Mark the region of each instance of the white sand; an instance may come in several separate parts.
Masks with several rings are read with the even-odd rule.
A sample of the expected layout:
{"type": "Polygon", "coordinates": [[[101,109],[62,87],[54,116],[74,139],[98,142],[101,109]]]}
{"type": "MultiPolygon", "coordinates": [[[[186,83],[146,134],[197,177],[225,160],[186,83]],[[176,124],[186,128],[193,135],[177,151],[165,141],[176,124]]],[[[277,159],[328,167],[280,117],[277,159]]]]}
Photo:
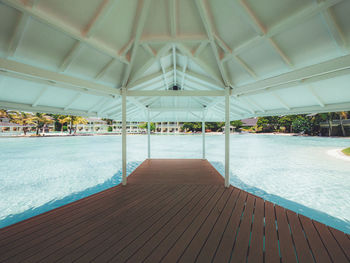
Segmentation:
{"type": "Polygon", "coordinates": [[[350,156],[346,155],[341,151],[344,149],[334,149],[327,151],[327,155],[328,153],[329,155],[338,159],[344,160],[345,161],[349,161],[350,163],[350,156]]]}

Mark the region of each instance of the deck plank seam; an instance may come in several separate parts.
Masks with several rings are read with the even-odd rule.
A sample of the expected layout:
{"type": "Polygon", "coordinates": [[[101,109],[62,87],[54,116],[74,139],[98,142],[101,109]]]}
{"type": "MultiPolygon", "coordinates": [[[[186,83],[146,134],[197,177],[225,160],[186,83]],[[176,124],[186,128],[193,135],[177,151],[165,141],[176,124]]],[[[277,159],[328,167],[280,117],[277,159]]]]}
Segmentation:
{"type": "MultiPolygon", "coordinates": [[[[226,202],[225,206],[227,205],[231,197],[235,191],[239,191],[237,196],[235,200],[235,204],[233,206],[222,233],[212,258],[214,258],[222,237],[224,233],[232,213],[236,205],[239,198],[240,192],[237,188],[232,187],[232,190],[230,195],[226,202]]],[[[198,253],[195,258],[195,262],[197,262],[199,256],[202,252],[203,249],[208,241],[208,239],[211,235],[213,230],[221,216],[224,209],[223,209],[217,219],[215,223],[209,233],[207,237],[207,238],[198,252],[198,253]]]]}
{"type": "MultiPolygon", "coordinates": [[[[162,239],[158,241],[158,243],[147,253],[149,253],[144,259],[156,249],[171,233],[172,235],[173,230],[199,205],[202,199],[202,197],[199,197],[196,201],[192,208],[187,211],[186,213],[179,218],[177,223],[173,225],[173,226],[168,233],[164,235],[162,239]]],[[[153,240],[155,237],[155,235],[159,234],[164,228],[165,227],[170,223],[172,219],[166,223],[160,230],[151,237],[153,240]]],[[[128,261],[136,254],[142,249],[144,248],[144,245],[138,249],[135,253],[135,254],[128,258],[127,261],[128,261]]],[[[209,187],[205,187],[208,188],[205,193],[205,195],[209,193],[212,188],[208,186],[209,187]]],[[[150,241],[151,239],[147,240],[150,241]]],[[[215,193],[216,192],[212,193],[215,194],[215,193]]],[[[198,197],[197,195],[196,198],[198,197]]]]}
{"type": "MultiPolygon", "coordinates": [[[[66,234],[68,230],[75,229],[73,228],[78,228],[75,232],[71,233],[73,235],[78,231],[79,231],[79,225],[84,224],[92,218],[88,216],[90,215],[86,215],[84,218],[86,219],[82,221],[75,222],[75,220],[72,220],[67,223],[68,224],[72,222],[74,222],[74,224],[67,229],[64,227],[66,227],[66,223],[65,225],[61,225],[59,229],[63,230],[55,234],[55,237],[61,234],[61,233],[65,233],[66,234]]],[[[28,247],[26,249],[19,252],[15,255],[10,256],[12,257],[17,257],[17,255],[32,249],[34,247],[32,246],[28,247]]],[[[40,238],[45,236],[45,238],[47,234],[57,230],[57,228],[56,228],[51,231],[42,233],[39,237],[39,241],[40,239],[40,238]]],[[[44,242],[51,239],[47,238],[46,239],[42,240],[37,244],[35,244],[35,248],[38,244],[40,247],[40,244],[45,243],[46,246],[48,244],[44,242]]],[[[37,250],[39,251],[33,253],[29,256],[26,257],[28,258],[33,256],[36,254],[41,252],[41,250],[37,250]]],[[[103,211],[108,211],[110,207],[106,207],[103,211]]],[[[93,218],[95,218],[99,216],[99,214],[97,214],[92,217],[93,218]]],[[[129,195],[131,199],[129,200],[132,200],[132,194],[129,195]]],[[[61,241],[61,239],[59,239],[55,241],[61,241]]],[[[144,193],[142,192],[139,194],[141,195],[144,193]]],[[[111,208],[113,205],[112,203],[111,208]]],[[[63,236],[62,240],[64,238],[63,236]]]]}
{"type": "Polygon", "coordinates": [[[276,211],[276,207],[274,203],[273,205],[273,209],[275,224],[276,227],[277,241],[278,250],[280,261],[282,263],[282,256],[280,244],[279,228],[279,226],[278,225],[276,211]]]}
{"type": "MultiPolygon", "coordinates": [[[[57,252],[58,250],[63,249],[67,246],[71,245],[73,243],[77,240],[84,237],[84,236],[89,234],[98,228],[102,227],[109,223],[115,215],[120,213],[121,212],[119,209],[118,211],[114,211],[113,213],[107,215],[103,220],[104,221],[103,223],[99,221],[94,223],[94,228],[90,229],[89,232],[85,233],[81,236],[75,237],[77,238],[73,240],[72,239],[70,243],[65,243],[65,245],[54,251],[46,256],[45,258],[49,257],[53,254],[57,252]]],[[[126,206],[123,210],[127,209],[131,209],[131,208],[136,206],[139,205],[140,202],[146,202],[150,200],[147,200],[153,196],[151,193],[148,197],[147,195],[146,198],[140,201],[138,199],[127,205],[126,206]],[[137,201],[139,201],[135,204],[132,204],[137,201]]],[[[159,191],[155,193],[161,193],[167,191],[167,189],[159,189],[159,191]]],[[[64,239],[71,237],[69,236],[74,236],[76,232],[74,232],[68,236],[64,237],[64,239]]],[[[102,233],[109,230],[110,229],[105,229],[102,233]]]]}
{"type": "Polygon", "coordinates": [[[284,211],[286,218],[288,226],[289,231],[291,238],[294,251],[295,256],[296,258],[296,262],[300,262],[297,251],[293,235],[290,224],[287,213],[286,209],[285,210],[283,207],[284,211]]]}
{"type": "MultiPolygon", "coordinates": [[[[221,215],[225,207],[229,201],[231,196],[233,193],[233,189],[227,189],[231,191],[230,192],[223,206],[223,207],[220,212],[216,218],[215,222],[213,223],[211,228],[207,235],[205,240],[207,241],[207,240],[215,226],[221,215]]],[[[206,219],[200,227],[189,243],[188,245],[180,256],[178,261],[180,261],[182,257],[187,250],[188,248],[191,244],[194,239],[202,228],[204,226],[205,222],[211,214],[212,213],[209,213],[207,218],[206,219]]],[[[198,257],[206,242],[203,242],[203,243],[196,256],[195,257],[195,261],[196,261],[198,257]]]]}
{"type": "MultiPolygon", "coordinates": [[[[44,229],[40,235],[35,237],[35,240],[39,240],[37,239],[47,235],[48,233],[52,233],[53,231],[57,231],[57,229],[64,228],[68,225],[67,224],[73,223],[73,225],[68,229],[72,228],[77,225],[77,224],[74,219],[70,218],[68,219],[70,219],[67,223],[63,225],[62,223],[59,227],[60,228],[55,228],[48,231],[46,230],[48,229],[44,229]]],[[[28,247],[21,251],[16,251],[18,252],[14,255],[11,255],[11,251],[14,250],[18,249],[18,246],[14,247],[10,246],[12,248],[9,250],[7,250],[5,254],[9,252],[11,256],[9,257],[12,257],[27,250],[31,248],[32,247],[28,247]]],[[[84,215],[86,216],[80,217],[78,218],[81,220],[85,220],[84,222],[92,218],[88,216],[91,216],[88,214],[84,215]]],[[[15,242],[18,242],[19,239],[17,239],[12,242],[9,243],[8,242],[4,249],[4,245],[0,248],[3,250],[10,245],[15,242]]],[[[44,228],[39,228],[38,231],[36,231],[30,234],[34,234],[43,229],[44,228]]],[[[28,242],[24,242],[22,241],[23,244],[20,246],[26,246],[28,242]]],[[[99,207],[98,207],[93,211],[99,211],[97,210],[101,208],[99,207]]],[[[27,236],[20,238],[20,240],[27,238],[27,236]]],[[[127,195],[131,197],[132,195],[132,193],[131,193],[127,195]]],[[[0,261],[3,255],[3,253],[0,257],[0,261]]],[[[104,211],[108,208],[106,208],[102,211],[104,211]]],[[[95,217],[99,215],[97,214],[96,214],[95,217]]],[[[43,243],[46,239],[42,241],[43,243]]],[[[54,223],[51,225],[55,225],[54,223]]],[[[31,242],[33,241],[32,239],[31,242]]]]}
{"type": "MultiPolygon", "coordinates": [[[[148,238],[136,251],[128,257],[125,261],[128,261],[137,251],[143,247],[143,245],[151,239],[173,219],[173,217],[170,217],[162,226],[149,237],[148,238]]],[[[210,187],[203,187],[197,194],[193,196],[189,202],[184,204],[183,207],[178,210],[176,214],[180,213],[183,209],[197,197],[199,197],[196,195],[202,194],[203,191],[204,193],[204,195],[208,193],[210,189],[210,187]]],[[[195,201],[194,208],[200,201],[200,199],[196,200],[195,201]]],[[[183,218],[186,217],[187,214],[191,212],[192,211],[188,211],[183,217],[183,218]]],[[[119,253],[115,255],[112,259],[122,252],[121,250],[119,253]]],[[[140,237],[137,237],[133,242],[139,238],[140,237]]],[[[154,224],[150,227],[151,228],[154,224]]],[[[155,223],[157,223],[156,221],[155,223]]]]}
{"type": "MultiPolygon", "coordinates": [[[[103,254],[118,242],[128,235],[130,232],[129,233],[125,235],[120,239],[116,241],[103,251],[98,255],[91,260],[93,261],[101,255],[103,254]]],[[[184,199],[184,198],[188,196],[188,195],[184,196],[182,196],[182,198],[176,201],[175,202],[171,207],[167,207],[167,211],[166,209],[165,213],[171,209],[184,199]]],[[[156,214],[160,213],[161,211],[164,207],[159,210],[158,211],[156,214]]],[[[190,192],[188,194],[191,194],[190,189],[186,189],[190,192]]],[[[163,212],[162,215],[159,216],[165,215],[164,214],[163,212]]],[[[145,222],[145,221],[146,220],[142,221],[145,222]]],[[[147,230],[146,228],[145,232],[147,230]]]]}
{"type": "MultiPolygon", "coordinates": [[[[164,193],[166,195],[162,197],[164,198],[160,200],[158,200],[150,205],[156,207],[158,204],[163,202],[166,201],[171,198],[173,193],[178,193],[176,192],[180,191],[184,189],[179,187],[180,188],[173,191],[164,193]]],[[[80,246],[79,247],[79,251],[78,248],[73,251],[73,253],[78,252],[80,252],[83,246],[91,241],[92,240],[89,240],[80,246]]],[[[86,255],[90,250],[87,250],[84,252],[77,258],[75,259],[77,260],[82,257],[86,255]]],[[[103,242],[110,238],[112,236],[108,236],[104,238],[104,239],[100,241],[103,242]]],[[[110,225],[110,226],[103,234],[109,231],[113,226],[114,225],[110,225]]],[[[137,218],[133,221],[129,222],[130,224],[134,224],[137,220],[139,218],[137,218]]],[[[151,215],[150,213],[147,218],[147,216],[145,216],[145,220],[147,220],[151,215]]],[[[121,232],[124,229],[120,229],[117,233],[121,232]]],[[[91,247],[91,249],[92,249],[97,246],[93,246],[95,247],[91,247]]],[[[129,233],[128,231],[125,235],[129,233]]],[[[148,208],[148,206],[145,207],[148,208]]],[[[101,236],[101,235],[102,234],[98,235],[101,236]]],[[[130,214],[129,216],[131,216],[130,214]]]]}
{"type": "MultiPolygon", "coordinates": [[[[216,192],[212,195],[210,199],[208,199],[206,203],[203,206],[197,213],[189,223],[187,226],[179,236],[176,241],[177,242],[173,242],[173,244],[168,250],[166,254],[161,258],[160,262],[162,262],[164,259],[176,244],[178,241],[184,234],[190,228],[197,218],[207,206],[218,191],[222,189],[223,188],[218,187],[217,188],[216,192]]],[[[224,193],[224,191],[222,191],[221,195],[218,197],[214,204],[212,209],[210,211],[214,208],[216,203],[219,201],[221,197],[224,193]]]]}
{"type": "Polygon", "coordinates": [[[249,234],[250,234],[248,245],[246,257],[246,262],[248,261],[251,244],[251,241],[253,228],[254,218],[256,206],[256,198],[254,195],[254,200],[253,209],[251,222],[250,226],[250,230],[249,234]]]}
{"type": "Polygon", "coordinates": [[[244,202],[244,206],[240,217],[240,220],[235,233],[234,241],[233,245],[231,249],[229,260],[229,262],[232,262],[233,259],[232,258],[233,252],[235,247],[239,232],[241,223],[242,223],[242,220],[244,216],[245,210],[247,204],[248,194],[247,194],[244,202]]]}
{"type": "MultiPolygon", "coordinates": [[[[338,240],[329,226],[326,226],[333,237],[337,243],[343,253],[349,262],[350,262],[350,259],[345,251],[343,247],[338,240]]],[[[345,236],[349,238],[350,241],[349,235],[344,234],[346,235],[345,236]]]]}
{"type": "Polygon", "coordinates": [[[310,241],[304,229],[304,227],[302,223],[298,213],[297,212],[297,217],[301,226],[302,230],[302,231],[307,242],[309,251],[310,251],[313,258],[314,262],[316,262],[316,260],[313,250],[312,251],[310,241]]]}
{"type": "Polygon", "coordinates": [[[230,215],[227,221],[226,225],[219,241],[215,251],[211,260],[212,263],[216,257],[216,255],[221,243],[227,228],[229,224],[229,223],[234,211],[235,211],[237,203],[239,199],[241,194],[243,194],[243,191],[239,190],[239,193],[236,200],[234,207],[233,207],[230,215]]]}
{"type": "Polygon", "coordinates": [[[314,221],[315,220],[311,220],[312,224],[315,229],[317,234],[323,245],[323,246],[327,252],[328,255],[332,262],[334,262],[334,260],[329,250],[325,244],[325,242],[322,237],[320,233],[319,232],[318,228],[315,226],[314,221]]]}

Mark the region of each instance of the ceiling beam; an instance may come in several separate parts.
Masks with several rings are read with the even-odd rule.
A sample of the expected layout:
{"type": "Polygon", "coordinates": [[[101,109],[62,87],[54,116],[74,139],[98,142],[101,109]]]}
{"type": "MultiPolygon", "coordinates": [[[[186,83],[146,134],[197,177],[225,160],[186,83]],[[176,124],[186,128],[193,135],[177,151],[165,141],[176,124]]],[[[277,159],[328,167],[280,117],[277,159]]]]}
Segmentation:
{"type": "Polygon", "coordinates": [[[140,42],[141,43],[154,44],[170,44],[177,43],[175,44],[182,43],[201,43],[206,41],[207,43],[208,39],[207,36],[203,35],[204,36],[199,35],[187,36],[176,35],[178,36],[176,38],[172,37],[160,37],[156,36],[152,37],[146,37],[141,39],[140,42]]]}
{"type": "Polygon", "coordinates": [[[170,33],[172,38],[176,38],[177,34],[177,13],[176,6],[177,0],[169,0],[169,4],[170,28],[170,33]]]}
{"type": "Polygon", "coordinates": [[[222,64],[214,38],[214,31],[212,23],[209,18],[208,12],[210,11],[208,9],[203,3],[204,0],[195,0],[196,5],[198,10],[203,24],[209,39],[209,42],[211,47],[218,67],[225,86],[229,86],[231,85],[227,77],[227,75],[225,69],[222,64]]]}
{"type": "Polygon", "coordinates": [[[238,87],[234,90],[232,94],[236,96],[240,96],[244,94],[255,94],[263,92],[267,90],[275,90],[283,88],[287,88],[312,82],[316,81],[330,78],[343,75],[348,75],[350,67],[350,55],[346,55],[320,63],[302,68],[289,72],[280,75],[255,82],[250,84],[242,85],[238,87]]]}
{"type": "Polygon", "coordinates": [[[232,51],[227,45],[220,37],[215,34],[214,37],[220,47],[225,51],[226,55],[221,59],[222,63],[223,63],[229,59],[232,58],[238,63],[238,65],[252,77],[256,80],[257,76],[255,72],[240,58],[236,55],[232,53],[232,51]]]}
{"type": "Polygon", "coordinates": [[[158,51],[156,56],[154,57],[152,57],[138,70],[136,72],[133,76],[128,83],[127,88],[127,89],[145,73],[149,68],[150,67],[159,60],[161,56],[162,56],[167,52],[168,52],[172,45],[168,44],[164,46],[158,51]]]}
{"type": "Polygon", "coordinates": [[[2,2],[9,6],[18,10],[34,18],[42,23],[59,31],[71,37],[72,38],[85,44],[106,55],[116,59],[122,62],[122,63],[129,64],[127,60],[121,56],[116,51],[109,48],[104,45],[99,41],[94,39],[88,38],[82,32],[77,29],[67,25],[64,22],[54,18],[48,14],[38,10],[22,4],[20,0],[2,0],[2,2]]]}
{"type": "Polygon", "coordinates": [[[184,55],[188,57],[192,60],[207,73],[209,77],[210,77],[217,82],[218,85],[224,87],[225,85],[222,79],[217,77],[215,73],[201,60],[193,55],[193,53],[187,48],[183,45],[181,44],[177,44],[177,46],[180,52],[184,55]]]}
{"type": "Polygon", "coordinates": [[[321,107],[325,107],[325,104],[319,96],[310,85],[308,88],[308,89],[310,92],[312,96],[321,107]]]}
{"type": "Polygon", "coordinates": [[[135,19],[136,29],[135,27],[134,34],[134,41],[133,46],[131,51],[131,55],[130,62],[125,71],[124,78],[123,76],[122,86],[125,87],[129,81],[130,76],[132,68],[135,62],[137,51],[139,47],[139,43],[143,30],[147,16],[151,0],[143,0],[140,4],[140,9],[141,7],[140,14],[136,11],[135,19]]]}
{"type": "MultiPolygon", "coordinates": [[[[347,46],[346,40],[343,32],[337,22],[332,9],[330,8],[329,8],[322,11],[322,15],[323,19],[325,22],[328,30],[331,36],[339,48],[344,54],[349,52],[349,48],[347,46]]],[[[317,2],[321,3],[323,1],[317,0],[317,2]]]]}
{"type": "MultiPolygon", "coordinates": [[[[302,9],[298,12],[287,17],[275,25],[270,28],[266,29],[266,35],[259,35],[254,38],[249,40],[233,50],[232,53],[237,55],[247,50],[251,49],[260,44],[265,40],[274,36],[278,35],[278,34],[296,26],[297,25],[302,23],[310,18],[327,9],[343,1],[344,0],[325,0],[318,4],[310,5],[302,9]]],[[[233,8],[237,8],[237,3],[232,3],[235,1],[228,1],[232,4],[233,8]]]]}
{"type": "Polygon", "coordinates": [[[166,76],[166,72],[163,64],[161,59],[160,57],[159,61],[162,71],[162,73],[164,84],[167,90],[169,90],[169,87],[166,76]]]}
{"type": "MultiPolygon", "coordinates": [[[[267,29],[259,19],[245,0],[239,0],[240,5],[243,6],[243,12],[240,13],[244,16],[247,15],[247,20],[251,19],[253,21],[249,24],[252,25],[255,31],[261,36],[265,36],[265,38],[269,41],[267,41],[273,48],[282,59],[285,64],[289,67],[293,66],[290,60],[277,44],[271,37],[266,36],[267,32],[267,29]]],[[[232,3],[237,3],[233,1],[232,3]]]]}
{"type": "Polygon", "coordinates": [[[278,95],[276,93],[272,93],[272,94],[277,100],[285,109],[289,110],[291,109],[289,105],[278,95]]]}
{"type": "Polygon", "coordinates": [[[19,20],[18,21],[15,29],[11,38],[7,53],[7,57],[11,57],[15,55],[15,51],[16,52],[21,40],[25,30],[26,26],[28,23],[29,19],[29,15],[25,13],[21,13],[19,16],[19,20]]]}
{"type": "Polygon", "coordinates": [[[43,88],[42,88],[40,92],[36,98],[32,105],[32,107],[35,107],[39,104],[40,100],[45,93],[47,92],[48,88],[49,87],[45,87],[43,88]]]}
{"type": "Polygon", "coordinates": [[[101,108],[107,100],[109,98],[105,97],[102,97],[101,99],[96,102],[98,103],[95,103],[92,107],[91,106],[87,112],[89,113],[93,111],[94,109],[98,107],[101,108]]]}
{"type": "MultiPolygon", "coordinates": [[[[94,32],[98,27],[107,14],[107,12],[111,9],[112,5],[116,3],[116,0],[103,0],[103,1],[97,9],[97,10],[94,16],[82,32],[82,36],[88,39],[91,37],[94,32]]],[[[81,41],[77,41],[72,48],[68,53],[64,59],[59,67],[59,71],[64,72],[79,54],[79,49],[80,51],[82,47],[82,43],[81,41]]]]}
{"type": "Polygon", "coordinates": [[[185,81],[186,72],[188,61],[188,57],[186,57],[182,72],[181,88],[182,89],[184,89],[184,85],[185,81]]]}
{"type": "Polygon", "coordinates": [[[198,57],[200,54],[208,44],[209,42],[206,41],[202,41],[195,51],[194,53],[194,57],[198,57]]]}
{"type": "Polygon", "coordinates": [[[120,93],[119,89],[115,89],[108,86],[97,83],[58,73],[39,68],[33,66],[10,60],[0,58],[0,74],[8,76],[31,81],[36,83],[40,83],[51,86],[55,86],[68,89],[79,91],[96,95],[97,94],[106,96],[106,95],[110,96],[119,95],[120,93]]]}
{"type": "Polygon", "coordinates": [[[176,73],[177,69],[175,68],[177,68],[176,59],[176,48],[174,44],[172,47],[173,64],[173,73],[174,81],[174,85],[177,85],[177,78],[176,73]]]}
{"type": "Polygon", "coordinates": [[[199,96],[208,97],[225,96],[225,92],[222,90],[211,90],[206,91],[198,90],[194,91],[186,90],[176,90],[178,91],[168,90],[164,91],[164,90],[157,91],[147,90],[140,90],[132,91],[134,90],[130,90],[127,92],[127,96],[165,96],[169,97],[176,96],[185,96],[189,97],[196,96],[201,97],[199,96]]]}
{"type": "Polygon", "coordinates": [[[32,104],[19,103],[15,103],[6,101],[0,101],[0,104],[3,109],[15,110],[19,110],[31,112],[39,112],[46,113],[59,114],[68,115],[85,116],[89,117],[93,116],[97,116],[97,112],[92,112],[88,113],[87,111],[75,110],[64,110],[63,108],[46,106],[37,106],[33,107],[32,104]]]}
{"type": "Polygon", "coordinates": [[[80,92],[76,94],[65,107],[64,110],[68,110],[81,96],[82,95],[80,92]]]}

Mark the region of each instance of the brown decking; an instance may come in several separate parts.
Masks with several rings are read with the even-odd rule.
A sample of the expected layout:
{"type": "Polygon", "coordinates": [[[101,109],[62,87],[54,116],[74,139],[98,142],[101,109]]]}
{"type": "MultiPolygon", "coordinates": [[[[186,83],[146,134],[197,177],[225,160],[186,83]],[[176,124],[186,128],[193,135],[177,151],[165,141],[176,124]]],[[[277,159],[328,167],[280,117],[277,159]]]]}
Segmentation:
{"type": "Polygon", "coordinates": [[[118,186],[0,230],[0,262],[90,262],[161,262],[274,262],[350,262],[350,239],[348,235],[273,204],[239,189],[233,187],[223,188],[223,177],[205,160],[148,160],[135,170],[128,180],[128,186],[118,186]]]}

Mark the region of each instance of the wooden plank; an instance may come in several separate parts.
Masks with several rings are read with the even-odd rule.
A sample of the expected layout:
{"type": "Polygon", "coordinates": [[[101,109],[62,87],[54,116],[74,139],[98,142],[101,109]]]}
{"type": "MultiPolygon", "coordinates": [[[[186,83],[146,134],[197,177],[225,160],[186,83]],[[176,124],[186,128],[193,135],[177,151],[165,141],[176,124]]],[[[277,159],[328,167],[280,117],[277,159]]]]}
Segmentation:
{"type": "Polygon", "coordinates": [[[104,241],[109,239],[113,234],[118,233],[121,237],[129,232],[125,227],[127,225],[136,226],[141,222],[149,219],[157,210],[163,207],[177,195],[183,195],[189,192],[189,188],[182,186],[172,190],[171,189],[160,198],[157,196],[158,200],[151,202],[143,207],[138,209],[136,213],[127,213],[123,214],[107,224],[107,231],[101,231],[97,230],[87,236],[87,240],[78,240],[83,243],[80,244],[75,248],[71,251],[66,252],[61,250],[61,262],[71,262],[77,260],[81,257],[87,253],[93,253],[94,251],[98,251],[98,246],[104,241]]]}
{"type": "Polygon", "coordinates": [[[231,188],[226,189],[222,197],[217,204],[203,224],[189,245],[185,250],[178,262],[195,262],[196,258],[207,239],[217,222],[221,216],[223,211],[227,206],[230,207],[229,202],[232,201],[230,197],[233,196],[237,196],[237,194],[232,194],[233,187],[229,187],[231,188]]]}
{"type": "Polygon", "coordinates": [[[252,194],[248,194],[246,205],[241,223],[238,234],[237,239],[234,246],[230,262],[245,262],[247,261],[247,257],[250,237],[252,222],[253,211],[255,202],[255,198],[252,194]]]}
{"type": "Polygon", "coordinates": [[[193,258],[199,254],[196,261],[201,262],[211,262],[222,236],[226,226],[238,199],[239,194],[241,191],[235,187],[230,197],[223,210],[218,220],[215,224],[211,232],[204,245],[199,252],[191,247],[196,247],[196,242],[192,241],[190,246],[185,252],[180,261],[181,262],[194,262],[197,258],[193,258]]]}
{"type": "Polygon", "coordinates": [[[76,209],[90,203],[96,202],[100,199],[105,198],[109,195],[113,193],[114,190],[120,194],[127,189],[121,187],[121,185],[117,186],[92,195],[82,199],[63,206],[59,207],[36,216],[9,226],[2,229],[0,229],[0,247],[3,245],[9,243],[5,240],[11,236],[19,234],[21,235],[24,231],[31,230],[33,226],[38,226],[41,222],[45,221],[46,222],[52,218],[52,213],[61,214],[67,212],[72,213],[76,209]]]}
{"type": "Polygon", "coordinates": [[[256,197],[254,213],[254,219],[252,229],[251,240],[249,252],[248,257],[248,263],[254,263],[263,262],[263,245],[264,239],[263,241],[264,233],[264,200],[260,198],[256,197]]]}
{"type": "Polygon", "coordinates": [[[0,256],[1,258],[3,257],[10,258],[15,261],[20,262],[27,258],[36,254],[44,255],[43,250],[52,245],[55,248],[60,240],[65,238],[66,236],[73,235],[82,230],[88,229],[91,225],[96,224],[100,221],[106,218],[106,215],[110,211],[114,211],[118,210],[122,208],[127,209],[128,205],[131,205],[135,200],[135,196],[140,197],[148,193],[145,188],[145,191],[140,191],[140,193],[129,194],[121,200],[120,196],[116,201],[115,199],[107,200],[110,202],[106,202],[99,208],[97,213],[91,213],[91,215],[87,215],[74,220],[67,223],[61,223],[56,226],[52,231],[45,233],[39,236],[31,236],[21,239],[21,245],[10,251],[0,256]],[[106,214],[104,217],[99,216],[102,214],[106,214]]]}
{"type": "MultiPolygon", "coordinates": [[[[68,229],[75,227],[81,223],[86,222],[92,218],[98,217],[103,211],[107,211],[112,206],[117,204],[119,207],[123,205],[131,199],[134,193],[131,191],[125,193],[125,197],[122,199],[118,199],[118,202],[112,197],[104,202],[104,207],[96,203],[93,208],[89,206],[81,208],[87,213],[82,214],[78,213],[71,216],[67,215],[64,219],[55,219],[53,224],[52,222],[49,227],[44,222],[39,230],[35,232],[31,235],[25,235],[20,239],[15,239],[15,247],[12,242],[5,246],[2,246],[0,250],[0,261],[8,258],[12,257],[22,251],[27,251],[29,248],[34,247],[41,243],[46,241],[52,237],[56,237],[60,233],[65,231],[68,229]]],[[[142,195],[144,191],[140,191],[137,195],[142,195]]]]}
{"type": "Polygon", "coordinates": [[[194,194],[198,193],[198,189],[193,189],[193,187],[188,187],[187,192],[179,195],[174,195],[172,199],[165,204],[160,210],[153,211],[153,215],[145,220],[142,218],[134,224],[127,224],[122,231],[115,232],[111,228],[110,236],[105,240],[96,245],[91,251],[89,251],[75,262],[88,262],[92,261],[103,262],[107,261],[112,256],[114,256],[115,250],[119,250],[121,246],[123,248],[150,227],[153,223],[157,221],[179,203],[185,200],[185,202],[192,199],[194,194]]]}
{"type": "Polygon", "coordinates": [[[333,262],[342,263],[349,262],[349,261],[344,253],[337,243],[333,236],[329,231],[329,229],[325,225],[315,221],[313,221],[314,225],[322,240],[324,245],[326,248],[333,261],[333,262]]]}
{"type": "Polygon", "coordinates": [[[143,245],[139,250],[128,259],[128,262],[140,262],[144,261],[149,254],[159,246],[168,235],[171,234],[178,224],[182,222],[185,218],[189,218],[193,212],[199,210],[209,201],[212,196],[219,189],[212,185],[210,191],[204,197],[197,195],[195,199],[197,199],[193,206],[187,206],[179,213],[174,217],[161,229],[145,243],[143,245]]]}
{"type": "Polygon", "coordinates": [[[274,205],[270,202],[265,201],[265,262],[278,263],[280,262],[279,250],[278,245],[277,232],[276,219],[275,214],[274,205]]]}
{"type": "Polygon", "coordinates": [[[218,189],[218,186],[207,186],[201,187],[201,191],[192,198],[189,203],[179,205],[178,209],[172,209],[172,211],[168,213],[157,222],[144,232],[140,236],[121,251],[118,255],[114,256],[111,260],[117,262],[124,262],[134,255],[135,252],[147,242],[156,234],[162,229],[168,232],[169,228],[170,228],[182,218],[186,215],[197,205],[199,201],[203,200],[204,202],[212,197],[218,189]],[[211,190],[208,192],[209,188],[211,190]]]}
{"type": "Polygon", "coordinates": [[[243,191],[241,191],[239,198],[231,216],[221,240],[215,255],[213,259],[213,262],[229,262],[236,237],[236,235],[241,219],[241,218],[247,197],[247,193],[243,191]]]}
{"type": "Polygon", "coordinates": [[[96,235],[104,232],[114,225],[115,227],[115,219],[123,215],[141,210],[146,206],[151,202],[155,202],[161,196],[165,196],[165,194],[171,190],[167,187],[164,186],[159,189],[154,189],[143,194],[145,195],[134,199],[134,201],[125,205],[120,209],[109,209],[108,213],[104,213],[104,217],[100,217],[98,221],[90,221],[91,224],[83,228],[79,225],[79,231],[74,232],[70,231],[65,231],[65,232],[61,239],[54,239],[48,247],[46,242],[44,247],[42,247],[42,251],[26,259],[26,261],[37,262],[45,258],[45,261],[51,262],[58,258],[62,257],[66,254],[71,252],[78,246],[90,239],[91,239],[95,230],[96,235]]]}
{"type": "Polygon", "coordinates": [[[295,255],[294,251],[294,247],[289,228],[289,223],[288,225],[285,209],[277,205],[275,205],[275,209],[277,221],[278,229],[278,233],[282,262],[292,262],[296,263],[297,261],[296,255],[295,255]]]}
{"type": "Polygon", "coordinates": [[[294,242],[295,247],[297,254],[298,260],[300,263],[304,263],[313,262],[313,258],[310,247],[309,246],[302,229],[298,216],[295,212],[288,210],[286,210],[287,216],[291,230],[292,235],[294,242]]]}
{"type": "MultiPolygon", "coordinates": [[[[157,262],[151,259],[155,256],[158,258],[163,256],[162,261],[167,262],[173,262],[177,261],[201,225],[215,206],[220,199],[226,189],[224,187],[220,187],[219,189],[198,213],[194,214],[193,220],[187,219],[178,226],[173,232],[178,239],[173,239],[173,236],[168,236],[168,241],[170,237],[172,242],[175,241],[177,242],[171,247],[172,248],[167,250],[165,255],[159,252],[164,250],[157,249],[156,254],[152,254],[151,256],[146,259],[146,262],[157,262]]],[[[164,243],[168,245],[168,242],[164,243]]]]}
{"type": "Polygon", "coordinates": [[[332,262],[325,247],[324,246],[315,228],[310,219],[302,215],[299,215],[299,218],[307,238],[314,257],[316,262],[321,262],[319,263],[326,262],[332,262]]]}
{"type": "Polygon", "coordinates": [[[328,227],[330,231],[335,238],[339,245],[342,249],[346,256],[350,263],[350,240],[349,235],[347,235],[344,233],[336,229],[329,227],[328,227]]]}

